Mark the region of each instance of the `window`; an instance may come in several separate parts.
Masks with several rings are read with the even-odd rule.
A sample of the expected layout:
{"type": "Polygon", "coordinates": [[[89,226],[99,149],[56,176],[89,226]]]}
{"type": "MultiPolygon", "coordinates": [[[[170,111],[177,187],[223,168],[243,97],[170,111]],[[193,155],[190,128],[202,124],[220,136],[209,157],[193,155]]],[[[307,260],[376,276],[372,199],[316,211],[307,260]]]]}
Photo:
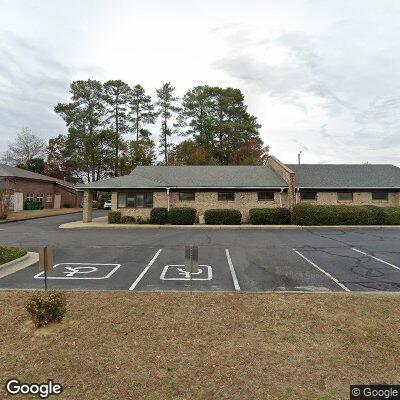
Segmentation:
{"type": "Polygon", "coordinates": [[[44,195],[42,192],[41,194],[37,194],[37,201],[39,202],[43,202],[44,195]]]}
{"type": "Polygon", "coordinates": [[[51,193],[49,194],[47,194],[46,197],[46,201],[47,203],[51,203],[53,201],[53,197],[51,193]]]}
{"type": "Polygon", "coordinates": [[[34,201],[34,194],[32,193],[27,193],[26,196],[26,201],[34,201]]]}
{"type": "Polygon", "coordinates": [[[179,200],[182,201],[194,201],[195,199],[195,192],[179,192],[179,200]]]}
{"type": "Polygon", "coordinates": [[[218,200],[221,201],[234,201],[235,199],[235,193],[233,192],[218,192],[218,200]]]}
{"type": "Polygon", "coordinates": [[[258,201],[273,201],[274,199],[274,192],[272,191],[264,191],[262,192],[258,192],[258,201]]]}
{"type": "Polygon", "coordinates": [[[387,201],[388,199],[388,192],[372,192],[372,200],[383,200],[387,201]]]}
{"type": "Polygon", "coordinates": [[[129,192],[127,193],[118,193],[118,208],[153,208],[153,192],[129,192]]]}
{"type": "Polygon", "coordinates": [[[339,201],[353,201],[353,192],[338,192],[337,195],[339,201]]]}
{"type": "Polygon", "coordinates": [[[303,200],[316,200],[317,195],[316,192],[307,191],[305,192],[300,192],[300,198],[303,200]]]}

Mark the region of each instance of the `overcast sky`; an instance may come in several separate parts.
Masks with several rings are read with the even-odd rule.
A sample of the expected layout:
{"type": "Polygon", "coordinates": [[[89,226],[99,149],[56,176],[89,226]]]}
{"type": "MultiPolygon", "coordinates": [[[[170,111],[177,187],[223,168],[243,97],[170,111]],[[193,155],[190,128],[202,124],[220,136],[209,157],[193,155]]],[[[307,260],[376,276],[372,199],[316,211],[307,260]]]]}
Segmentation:
{"type": "Polygon", "coordinates": [[[363,162],[400,164],[400,1],[378,0],[251,0],[203,1],[56,0],[0,0],[0,153],[22,128],[27,126],[40,136],[47,138],[66,132],[64,121],[52,111],[55,104],[68,98],[69,84],[76,79],[121,79],[132,85],[140,83],[154,96],[154,88],[167,81],[175,85],[180,96],[188,89],[201,84],[238,87],[244,92],[250,112],[256,115],[262,125],[261,134],[264,141],[271,146],[271,153],[286,162],[296,162],[298,150],[302,150],[302,162],[307,163],[346,163],[363,162]]]}

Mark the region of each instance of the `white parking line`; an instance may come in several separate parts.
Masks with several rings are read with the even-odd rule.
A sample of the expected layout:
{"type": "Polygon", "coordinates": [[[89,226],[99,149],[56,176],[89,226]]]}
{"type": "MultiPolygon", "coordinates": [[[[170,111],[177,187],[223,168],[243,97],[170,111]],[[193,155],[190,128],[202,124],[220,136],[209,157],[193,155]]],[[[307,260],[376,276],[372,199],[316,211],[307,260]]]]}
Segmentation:
{"type": "Polygon", "coordinates": [[[239,285],[235,270],[231,259],[230,254],[228,249],[225,249],[225,251],[228,263],[232,277],[234,285],[236,291],[240,291],[241,290],[239,285]]]}
{"type": "Polygon", "coordinates": [[[138,277],[130,287],[129,289],[130,291],[134,290],[137,285],[143,277],[145,274],[153,264],[159,255],[161,253],[162,249],[159,249],[148,264],[141,273],[138,277]]]}
{"type": "Polygon", "coordinates": [[[381,262],[398,270],[400,270],[400,268],[399,267],[381,259],[376,257],[372,255],[362,251],[355,248],[352,248],[352,250],[353,250],[369,257],[381,262]]]}
{"type": "Polygon", "coordinates": [[[345,285],[338,281],[338,279],[337,279],[327,272],[321,268],[302,254],[300,252],[293,248],[292,250],[301,257],[324,274],[331,279],[344,290],[347,292],[350,292],[350,288],[349,290],[345,285]]]}

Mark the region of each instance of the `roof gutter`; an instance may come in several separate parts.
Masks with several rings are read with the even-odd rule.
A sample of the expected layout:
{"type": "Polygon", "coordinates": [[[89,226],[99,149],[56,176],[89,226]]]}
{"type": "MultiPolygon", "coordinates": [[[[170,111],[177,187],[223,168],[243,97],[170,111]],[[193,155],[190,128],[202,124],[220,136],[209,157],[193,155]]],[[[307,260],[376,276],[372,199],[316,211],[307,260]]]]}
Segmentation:
{"type": "Polygon", "coordinates": [[[168,186],[170,187],[164,186],[132,186],[110,187],[112,186],[106,187],[93,187],[77,186],[76,189],[87,190],[97,190],[99,191],[107,189],[107,190],[132,189],[161,189],[159,190],[166,189],[225,189],[281,189],[283,190],[288,189],[288,186],[168,186]]]}

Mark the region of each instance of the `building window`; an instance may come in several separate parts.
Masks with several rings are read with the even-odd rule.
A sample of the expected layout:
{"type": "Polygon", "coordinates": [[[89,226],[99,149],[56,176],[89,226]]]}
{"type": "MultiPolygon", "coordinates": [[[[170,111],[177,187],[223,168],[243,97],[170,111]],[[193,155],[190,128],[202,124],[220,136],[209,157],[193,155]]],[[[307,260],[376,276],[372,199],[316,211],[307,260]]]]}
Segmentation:
{"type": "Polygon", "coordinates": [[[182,201],[194,201],[195,199],[195,192],[179,192],[179,200],[182,201]]]}
{"type": "Polygon", "coordinates": [[[378,191],[380,192],[372,192],[372,200],[382,200],[387,201],[388,199],[388,192],[384,192],[378,191]]]}
{"type": "Polygon", "coordinates": [[[317,193],[315,192],[310,191],[306,191],[304,192],[300,192],[300,196],[301,200],[316,200],[317,196],[317,193]]]}
{"type": "Polygon", "coordinates": [[[34,197],[35,198],[33,193],[27,193],[26,196],[26,201],[34,201],[34,197]]]}
{"type": "Polygon", "coordinates": [[[218,200],[221,201],[234,201],[235,199],[235,192],[218,192],[218,200]]]}
{"type": "Polygon", "coordinates": [[[51,203],[53,201],[53,197],[51,193],[49,194],[47,194],[46,197],[46,201],[47,203],[51,203]]]}
{"type": "Polygon", "coordinates": [[[39,202],[43,202],[44,195],[42,192],[41,194],[37,194],[37,201],[39,202]]]}
{"type": "Polygon", "coordinates": [[[261,191],[263,192],[258,192],[258,201],[273,201],[274,199],[274,192],[272,191],[261,191]]]}
{"type": "Polygon", "coordinates": [[[118,193],[118,208],[153,208],[153,192],[128,192],[126,193],[118,193]]]}
{"type": "Polygon", "coordinates": [[[353,201],[353,192],[337,192],[337,196],[339,201],[353,201]]]}

